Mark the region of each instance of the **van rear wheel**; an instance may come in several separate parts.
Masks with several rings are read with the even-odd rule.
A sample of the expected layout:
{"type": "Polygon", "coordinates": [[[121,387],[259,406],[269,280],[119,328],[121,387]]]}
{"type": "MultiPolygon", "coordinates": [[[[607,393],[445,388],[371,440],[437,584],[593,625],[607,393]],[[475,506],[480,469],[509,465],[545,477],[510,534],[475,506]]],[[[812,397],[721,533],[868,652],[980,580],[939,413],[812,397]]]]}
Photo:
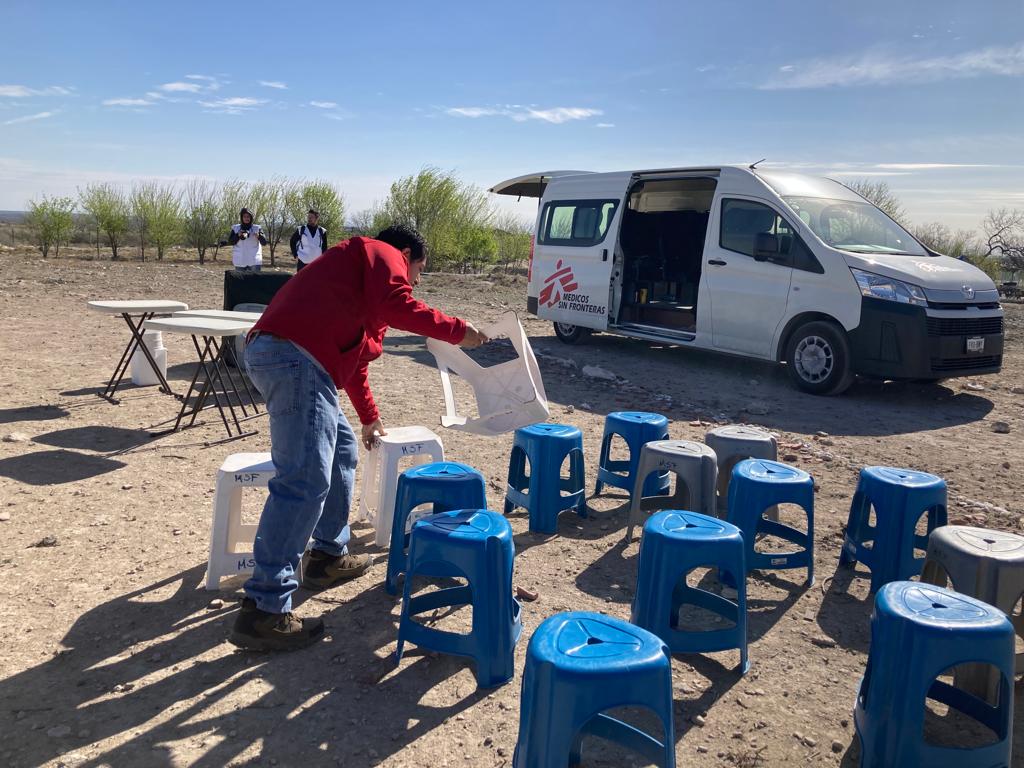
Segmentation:
{"type": "Polygon", "coordinates": [[[799,326],[789,338],[786,349],[787,368],[794,382],[800,390],[819,395],[838,395],[850,387],[855,377],[851,369],[851,356],[846,336],[842,329],[832,323],[821,321],[812,321],[799,326]]]}
{"type": "Polygon", "coordinates": [[[560,341],[570,344],[577,344],[584,340],[591,333],[590,329],[575,325],[564,323],[554,322],[554,330],[556,335],[560,341]]]}

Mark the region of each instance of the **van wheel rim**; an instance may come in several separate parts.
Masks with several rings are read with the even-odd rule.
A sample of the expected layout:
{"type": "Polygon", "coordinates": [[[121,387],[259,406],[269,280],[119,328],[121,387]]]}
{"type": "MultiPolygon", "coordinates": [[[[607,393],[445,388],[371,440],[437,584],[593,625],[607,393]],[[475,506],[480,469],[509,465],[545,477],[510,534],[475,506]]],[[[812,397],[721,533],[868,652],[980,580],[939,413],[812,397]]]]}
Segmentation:
{"type": "Polygon", "coordinates": [[[556,323],[556,326],[559,332],[563,335],[569,336],[573,334],[576,330],[576,326],[572,324],[560,323],[556,323]]]}
{"type": "Polygon", "coordinates": [[[795,366],[800,378],[809,383],[820,383],[829,378],[835,368],[835,359],[833,350],[828,341],[819,336],[809,336],[800,340],[796,348],[794,358],[795,366]]]}

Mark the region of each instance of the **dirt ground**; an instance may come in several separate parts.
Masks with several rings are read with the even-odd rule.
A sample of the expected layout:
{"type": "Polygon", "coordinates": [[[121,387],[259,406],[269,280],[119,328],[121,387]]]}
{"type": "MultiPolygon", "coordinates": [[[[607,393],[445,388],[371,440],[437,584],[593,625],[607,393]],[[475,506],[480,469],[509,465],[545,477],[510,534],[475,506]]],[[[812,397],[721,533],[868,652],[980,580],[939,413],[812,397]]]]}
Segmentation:
{"type": "MultiPolygon", "coordinates": [[[[319,595],[299,591],[299,615],[324,615],[328,638],[311,649],[281,656],[240,652],[225,641],[241,595],[231,584],[219,595],[203,590],[215,472],[227,453],[270,450],[266,419],[255,420],[259,435],[226,445],[202,447],[223,432],[210,411],[199,428],[153,440],[146,431],[176,414],[176,401],[152,388],[126,388],[118,406],[97,397],[128,336],[122,320],[86,310],[88,299],[151,298],[182,300],[194,308],[220,308],[224,264],[113,262],[66,256],[57,261],[0,249],[0,645],[0,764],[11,766],[184,766],[259,765],[510,766],[517,734],[521,676],[528,637],[545,617],[567,609],[600,611],[628,619],[636,577],[638,542],[622,546],[626,517],[621,493],[594,499],[589,519],[563,513],[556,536],[531,535],[521,510],[511,517],[517,548],[515,582],[541,595],[523,606],[524,635],[516,650],[516,678],[495,690],[477,691],[470,662],[411,649],[397,668],[393,659],[399,603],[383,591],[386,553],[373,547],[368,525],[356,524],[354,550],[374,553],[375,563],[368,576],[319,595]]],[[[604,335],[575,348],[560,344],[544,321],[524,320],[541,363],[553,419],[584,431],[588,493],[592,491],[604,414],[621,409],[656,410],[670,417],[672,437],[700,440],[713,425],[750,422],[777,432],[784,458],[816,478],[815,586],[804,589],[800,570],[755,574],[749,580],[750,673],[737,675],[737,651],[674,657],[675,739],[679,766],[853,766],[860,755],[850,715],[869,643],[868,570],[836,571],[842,531],[858,470],[868,464],[907,466],[940,474],[948,482],[952,520],[1020,532],[1024,518],[1024,395],[1010,391],[1024,384],[1024,305],[1006,308],[1008,346],[1001,375],[929,386],[859,382],[845,397],[821,400],[794,391],[780,368],[604,335]],[[585,365],[598,365],[618,377],[608,382],[582,374],[585,365]],[[1009,424],[1008,435],[992,431],[996,420],[1009,424]]],[[[501,510],[511,436],[489,439],[441,429],[441,383],[422,339],[394,331],[370,376],[386,425],[423,424],[441,433],[448,457],[473,464],[486,474],[490,506],[501,510]]],[[[428,275],[418,293],[441,308],[483,323],[526,302],[523,278],[428,275]]],[[[196,360],[188,337],[166,337],[171,382],[183,392],[196,360]]],[[[586,765],[641,765],[601,742],[586,743],[586,765]]],[[[960,732],[939,711],[931,727],[947,734],[960,732]]],[[[507,350],[499,343],[483,353],[482,360],[499,359],[507,350]]],[[[1017,727],[1015,753],[1024,757],[1021,729],[1017,727]]],[[[245,499],[255,518],[260,496],[245,499]]]]}

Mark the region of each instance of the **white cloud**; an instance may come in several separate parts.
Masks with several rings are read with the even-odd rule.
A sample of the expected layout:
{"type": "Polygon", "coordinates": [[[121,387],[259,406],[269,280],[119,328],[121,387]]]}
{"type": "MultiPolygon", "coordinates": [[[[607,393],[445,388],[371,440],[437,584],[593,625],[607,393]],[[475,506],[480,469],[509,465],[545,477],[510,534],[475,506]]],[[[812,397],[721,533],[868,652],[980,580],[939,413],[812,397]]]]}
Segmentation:
{"type": "Polygon", "coordinates": [[[501,107],[457,107],[445,109],[446,114],[457,117],[478,118],[482,117],[499,116],[507,117],[517,122],[523,122],[531,120],[538,120],[555,124],[559,124],[574,120],[580,120],[603,114],[603,110],[575,107],[558,107],[547,109],[538,109],[530,107],[522,107],[518,105],[508,105],[501,107]]]}
{"type": "Polygon", "coordinates": [[[105,100],[101,103],[105,106],[122,106],[129,107],[150,106],[154,103],[152,100],[141,98],[115,98],[105,100]]]}
{"type": "Polygon", "coordinates": [[[322,101],[312,101],[308,103],[314,107],[322,109],[334,109],[338,107],[338,104],[334,102],[322,101]]]}
{"type": "Polygon", "coordinates": [[[73,89],[62,86],[51,86],[41,89],[35,89],[22,85],[6,84],[0,86],[0,97],[17,98],[23,98],[32,96],[47,95],[70,95],[73,89]]]}
{"type": "Polygon", "coordinates": [[[171,82],[159,86],[160,90],[168,92],[178,92],[199,93],[204,87],[196,83],[176,82],[171,82]]]}
{"type": "Polygon", "coordinates": [[[601,122],[596,124],[597,129],[598,128],[614,128],[616,124],[610,123],[601,122]]]}
{"type": "Polygon", "coordinates": [[[202,106],[212,111],[230,114],[241,114],[252,110],[267,103],[268,100],[249,97],[232,97],[211,101],[206,101],[200,100],[198,103],[202,106]]]}
{"type": "Polygon", "coordinates": [[[189,74],[184,77],[188,79],[204,81],[212,82],[216,82],[218,79],[212,76],[195,74],[189,74]]]}
{"type": "Polygon", "coordinates": [[[283,90],[288,88],[287,84],[279,81],[262,81],[258,81],[259,85],[270,88],[283,90]]]}
{"type": "Polygon", "coordinates": [[[4,122],[3,125],[10,125],[44,119],[51,117],[58,113],[55,111],[48,111],[15,118],[4,122]]]}
{"type": "Polygon", "coordinates": [[[881,50],[870,51],[856,55],[814,59],[781,66],[777,75],[759,86],[762,90],[791,89],[806,89],[866,85],[882,85],[900,83],[921,83],[992,75],[1005,76],[1024,76],[1024,42],[1013,46],[994,46],[953,55],[929,57],[917,57],[881,50]]]}

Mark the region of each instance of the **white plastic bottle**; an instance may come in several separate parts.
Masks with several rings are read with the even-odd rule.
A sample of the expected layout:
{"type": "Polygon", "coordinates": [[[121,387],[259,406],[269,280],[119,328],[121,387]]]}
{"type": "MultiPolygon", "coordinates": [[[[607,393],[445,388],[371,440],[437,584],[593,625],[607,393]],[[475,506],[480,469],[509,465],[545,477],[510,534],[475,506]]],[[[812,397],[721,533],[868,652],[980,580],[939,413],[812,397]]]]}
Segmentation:
{"type": "MultiPolygon", "coordinates": [[[[138,386],[146,386],[157,385],[160,381],[141,349],[136,349],[132,356],[130,364],[133,383],[138,386]]],[[[143,339],[162,375],[166,378],[166,359],[167,351],[163,344],[161,331],[145,330],[143,334],[143,339]]]]}

